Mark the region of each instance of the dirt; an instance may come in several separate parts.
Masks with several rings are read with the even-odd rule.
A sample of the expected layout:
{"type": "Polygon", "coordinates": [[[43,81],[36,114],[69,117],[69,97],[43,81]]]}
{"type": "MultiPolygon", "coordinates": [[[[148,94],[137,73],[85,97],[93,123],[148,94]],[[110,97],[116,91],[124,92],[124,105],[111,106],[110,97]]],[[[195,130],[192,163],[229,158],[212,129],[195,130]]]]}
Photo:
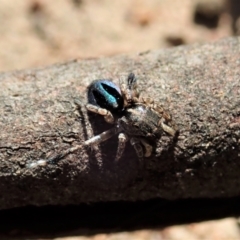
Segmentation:
{"type": "Polygon", "coordinates": [[[140,52],[149,50],[199,42],[214,41],[220,38],[232,35],[231,17],[229,13],[230,7],[224,0],[200,1],[184,0],[180,1],[154,0],[123,0],[119,1],[103,0],[60,0],[56,1],[40,0],[12,1],[6,0],[0,0],[1,5],[0,14],[0,30],[1,34],[0,49],[0,71],[34,67],[51,64],[77,58],[88,58],[113,55],[121,53],[140,52]]]}

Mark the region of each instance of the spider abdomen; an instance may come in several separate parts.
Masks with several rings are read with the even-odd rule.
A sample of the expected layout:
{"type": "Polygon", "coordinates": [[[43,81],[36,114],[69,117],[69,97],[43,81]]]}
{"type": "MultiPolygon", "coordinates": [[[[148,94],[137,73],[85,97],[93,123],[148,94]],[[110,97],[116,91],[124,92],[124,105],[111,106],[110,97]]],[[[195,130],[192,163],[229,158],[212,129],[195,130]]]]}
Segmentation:
{"type": "Polygon", "coordinates": [[[92,82],[88,88],[88,94],[87,92],[88,101],[89,103],[99,107],[102,108],[106,109],[111,112],[116,113],[122,110],[123,108],[123,98],[121,94],[121,92],[118,86],[111,81],[106,79],[100,79],[102,80],[97,80],[92,82]]]}

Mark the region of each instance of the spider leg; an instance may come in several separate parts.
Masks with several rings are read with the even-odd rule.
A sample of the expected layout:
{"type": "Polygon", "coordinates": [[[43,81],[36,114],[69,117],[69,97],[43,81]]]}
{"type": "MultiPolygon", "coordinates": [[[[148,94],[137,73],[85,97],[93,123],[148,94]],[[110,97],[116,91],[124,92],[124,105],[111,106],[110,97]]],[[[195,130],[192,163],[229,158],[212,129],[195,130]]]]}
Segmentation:
{"type": "MultiPolygon", "coordinates": [[[[67,149],[58,154],[56,154],[50,158],[48,159],[39,159],[38,161],[28,164],[27,165],[28,168],[34,168],[38,166],[45,166],[48,164],[55,164],[59,162],[60,160],[66,156],[79,150],[86,146],[92,145],[96,145],[101,142],[105,141],[110,138],[114,135],[120,132],[121,129],[117,126],[104,132],[87,140],[81,145],[77,145],[73,147],[67,149]]],[[[110,123],[114,123],[114,118],[112,114],[108,110],[95,106],[91,104],[87,104],[86,107],[87,110],[97,113],[104,116],[105,120],[110,123]]],[[[82,107],[81,101],[75,100],[75,104],[80,108],[82,107]]]]}
{"type": "Polygon", "coordinates": [[[129,103],[131,100],[131,95],[128,88],[127,89],[127,84],[125,83],[121,83],[120,87],[121,91],[124,101],[124,106],[130,105],[129,104],[129,103]]]}
{"type": "Polygon", "coordinates": [[[76,151],[81,149],[86,146],[92,145],[96,145],[102,142],[107,140],[116,134],[120,131],[120,128],[116,127],[113,128],[103,132],[100,134],[91,138],[83,143],[82,145],[77,145],[73,147],[69,148],[62,152],[56,155],[55,155],[48,159],[44,160],[45,159],[40,159],[37,161],[33,163],[28,164],[27,167],[30,168],[34,168],[38,166],[45,166],[48,164],[54,164],[58,163],[61,159],[72,153],[76,152],[76,151]]]}
{"type": "Polygon", "coordinates": [[[141,143],[142,143],[145,148],[145,157],[147,157],[151,156],[153,147],[143,138],[140,138],[141,143]]]}
{"type": "Polygon", "coordinates": [[[128,88],[131,90],[135,88],[136,88],[136,84],[137,78],[136,78],[134,73],[130,73],[127,78],[127,79],[128,88]]]}
{"type": "Polygon", "coordinates": [[[176,130],[175,129],[171,127],[166,124],[165,125],[165,120],[163,117],[159,122],[164,131],[171,135],[171,136],[175,136],[176,132],[176,130]]]}
{"type": "Polygon", "coordinates": [[[137,80],[134,74],[132,73],[130,73],[127,78],[127,83],[122,83],[120,87],[124,101],[125,104],[123,105],[127,106],[131,104],[133,102],[134,98],[138,98],[139,94],[138,89],[137,91],[137,86],[136,82],[137,80]]]}
{"type": "Polygon", "coordinates": [[[143,162],[143,149],[140,143],[140,140],[138,138],[134,138],[134,137],[130,139],[130,142],[132,146],[133,146],[140,161],[141,162],[143,162]]]}
{"type": "Polygon", "coordinates": [[[86,141],[84,143],[85,146],[91,145],[95,145],[107,140],[113,136],[121,131],[121,129],[117,127],[115,127],[110,129],[106,131],[105,131],[98,135],[97,135],[86,141]]]}
{"type": "MultiPolygon", "coordinates": [[[[156,112],[160,114],[160,116],[162,116],[158,124],[160,126],[161,126],[164,131],[173,136],[176,134],[177,128],[173,122],[172,121],[171,115],[159,105],[155,103],[153,99],[145,97],[142,97],[138,99],[138,102],[143,103],[150,107],[151,108],[156,112]]],[[[134,100],[137,101],[137,99],[134,100]]]]}
{"type": "Polygon", "coordinates": [[[134,98],[138,98],[139,97],[139,93],[137,85],[137,79],[133,73],[130,73],[128,77],[128,87],[131,91],[132,95],[132,102],[134,98]]]}
{"type": "Polygon", "coordinates": [[[101,115],[104,116],[105,121],[112,124],[114,123],[114,118],[111,112],[106,109],[102,108],[99,107],[91,104],[87,104],[86,107],[87,110],[101,115]]]}
{"type": "Polygon", "coordinates": [[[118,147],[116,156],[115,161],[118,161],[121,157],[125,148],[126,143],[128,139],[127,135],[123,133],[120,133],[118,136],[118,147]]]}
{"type": "Polygon", "coordinates": [[[49,164],[54,164],[58,163],[61,159],[70,154],[74,152],[83,148],[84,144],[82,145],[77,145],[73,147],[69,148],[66,150],[60,153],[55,155],[48,159],[39,159],[38,161],[31,163],[26,166],[29,168],[34,168],[38,166],[45,166],[49,164]]]}
{"type": "MultiPolygon", "coordinates": [[[[140,103],[142,103],[148,106],[158,113],[162,115],[166,112],[165,111],[160,105],[156,104],[152,98],[146,97],[141,97],[137,99],[134,100],[136,100],[140,103]]],[[[170,115],[166,113],[166,116],[163,117],[165,117],[170,120],[171,120],[171,116],[170,115]]]]}

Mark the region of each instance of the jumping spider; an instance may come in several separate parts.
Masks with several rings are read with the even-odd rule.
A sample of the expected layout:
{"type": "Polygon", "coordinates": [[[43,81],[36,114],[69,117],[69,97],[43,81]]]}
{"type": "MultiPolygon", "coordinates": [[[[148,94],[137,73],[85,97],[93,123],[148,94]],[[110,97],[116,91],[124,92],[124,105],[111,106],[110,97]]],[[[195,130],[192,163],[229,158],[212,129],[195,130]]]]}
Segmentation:
{"type": "Polygon", "coordinates": [[[40,165],[45,165],[48,163],[55,162],[61,159],[67,155],[80,149],[84,146],[95,145],[107,140],[116,134],[119,134],[118,137],[119,142],[117,152],[115,159],[117,161],[121,158],[127,141],[130,137],[130,144],[134,147],[140,161],[143,161],[143,157],[149,157],[152,152],[152,146],[147,139],[155,139],[162,135],[162,131],[166,131],[169,135],[174,136],[177,130],[172,126],[171,117],[162,107],[157,104],[150,98],[140,97],[137,89],[136,78],[134,74],[130,73],[127,78],[126,83],[121,83],[120,88],[115,84],[109,80],[97,80],[92,82],[88,88],[88,103],[86,107],[87,110],[103,116],[106,122],[114,124],[113,128],[91,138],[83,143],[83,145],[78,145],[68,149],[57,155],[47,160],[39,160],[35,163],[31,163],[28,167],[34,167],[40,165]]]}

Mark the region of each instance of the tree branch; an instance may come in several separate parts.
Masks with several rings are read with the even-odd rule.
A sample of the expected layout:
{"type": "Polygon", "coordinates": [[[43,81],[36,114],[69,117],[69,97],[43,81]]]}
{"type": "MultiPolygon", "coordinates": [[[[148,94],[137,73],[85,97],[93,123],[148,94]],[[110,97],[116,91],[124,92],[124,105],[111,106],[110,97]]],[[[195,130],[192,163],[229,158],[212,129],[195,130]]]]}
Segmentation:
{"type": "Polygon", "coordinates": [[[0,208],[5,209],[30,205],[64,205],[106,201],[135,201],[161,198],[170,200],[192,198],[221,198],[239,196],[240,173],[240,81],[240,57],[239,38],[228,38],[215,43],[180,47],[166,50],[156,50],[134,55],[122,55],[108,58],[77,60],[40,69],[25,70],[0,74],[2,90],[0,94],[0,208]],[[92,136],[110,128],[99,115],[88,114],[84,108],[79,111],[74,104],[75,100],[85,103],[86,88],[91,81],[100,78],[111,78],[117,83],[121,77],[126,77],[129,72],[137,74],[139,86],[145,95],[153,98],[169,110],[179,129],[179,136],[175,139],[163,134],[157,143],[155,153],[149,158],[145,159],[144,168],[141,168],[133,148],[128,144],[123,157],[118,164],[114,163],[117,146],[117,136],[103,143],[95,149],[84,149],[69,155],[57,164],[29,169],[26,165],[41,159],[45,159],[70,147],[83,142],[92,136]]]}

